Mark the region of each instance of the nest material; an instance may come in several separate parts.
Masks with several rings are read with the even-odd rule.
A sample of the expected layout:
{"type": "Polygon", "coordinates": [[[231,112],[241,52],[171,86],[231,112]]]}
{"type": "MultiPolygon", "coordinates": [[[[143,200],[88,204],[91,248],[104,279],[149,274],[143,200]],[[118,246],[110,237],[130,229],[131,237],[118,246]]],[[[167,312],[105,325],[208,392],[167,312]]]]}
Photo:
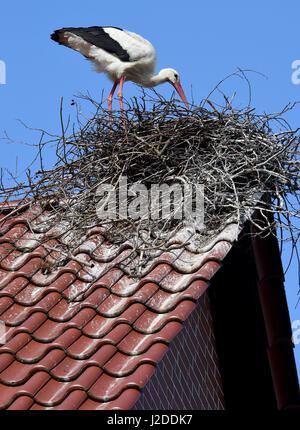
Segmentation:
{"type": "MultiPolygon", "coordinates": [[[[135,99],[128,105],[123,118],[120,112],[115,112],[110,124],[107,110],[98,104],[94,117],[80,124],[79,129],[67,138],[64,126],[62,135],[56,142],[57,164],[50,170],[44,170],[41,143],[38,149],[42,167],[35,175],[27,174],[28,182],[9,189],[3,187],[2,194],[7,199],[13,195],[23,199],[30,198],[43,205],[51,206],[53,224],[64,226],[61,232],[71,234],[68,246],[71,254],[90,228],[102,223],[111,242],[127,242],[146,259],[153,249],[163,251],[169,248],[170,239],[187,220],[173,218],[153,220],[150,216],[135,220],[130,218],[98,220],[96,209],[99,199],[97,189],[105,183],[117,187],[121,177],[127,177],[128,187],[133,184],[144,184],[149,191],[152,184],[173,183],[182,183],[183,187],[204,184],[204,229],[199,230],[194,222],[194,228],[201,243],[220,231],[229,220],[234,218],[241,225],[247,220],[256,225],[260,232],[270,231],[270,223],[266,221],[263,225],[257,225],[254,215],[257,210],[274,214],[275,226],[289,228],[294,238],[298,236],[297,226],[291,220],[299,217],[299,130],[290,130],[281,116],[294,106],[287,106],[281,113],[266,115],[257,115],[254,109],[234,110],[229,102],[221,109],[206,99],[206,107],[196,107],[188,110],[173,100],[168,101],[156,96],[152,103],[152,110],[145,109],[149,96],[145,94],[140,100],[135,99]],[[274,134],[274,124],[280,131],[274,134]]],[[[127,204],[135,197],[130,196],[127,204]]]]}

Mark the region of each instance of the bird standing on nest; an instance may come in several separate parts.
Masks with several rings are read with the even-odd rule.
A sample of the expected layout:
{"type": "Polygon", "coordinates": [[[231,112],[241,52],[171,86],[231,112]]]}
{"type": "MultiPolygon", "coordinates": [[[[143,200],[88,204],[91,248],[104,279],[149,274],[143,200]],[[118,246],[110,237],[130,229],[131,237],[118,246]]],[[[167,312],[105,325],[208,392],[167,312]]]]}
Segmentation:
{"type": "Polygon", "coordinates": [[[158,74],[154,74],[156,66],[156,51],[150,42],[139,35],[132,32],[115,27],[102,27],[95,26],[86,28],[64,28],[54,31],[51,37],[54,41],[71,48],[79,52],[94,63],[97,72],[104,72],[114,83],[107,99],[110,116],[112,111],[112,101],[113,95],[118,84],[119,84],[118,97],[122,114],[123,112],[123,87],[124,81],[130,80],[144,87],[154,87],[165,82],[169,82],[173,85],[188,109],[188,104],[183,90],[180,83],[179,75],[176,70],[169,68],[162,69],[158,74]]]}

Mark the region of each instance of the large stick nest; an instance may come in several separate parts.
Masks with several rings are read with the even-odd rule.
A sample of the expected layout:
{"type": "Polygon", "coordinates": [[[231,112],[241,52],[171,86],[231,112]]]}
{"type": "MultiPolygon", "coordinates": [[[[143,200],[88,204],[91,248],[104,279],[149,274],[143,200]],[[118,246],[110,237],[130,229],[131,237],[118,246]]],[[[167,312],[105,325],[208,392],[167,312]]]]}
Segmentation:
{"type": "MultiPolygon", "coordinates": [[[[188,221],[173,218],[154,220],[150,216],[139,219],[114,219],[98,220],[96,209],[99,199],[97,192],[102,184],[110,184],[116,187],[121,178],[126,176],[128,185],[139,183],[150,189],[151,184],[181,183],[183,187],[195,184],[204,184],[204,229],[193,226],[201,244],[221,230],[229,219],[235,219],[242,225],[247,220],[255,225],[260,232],[273,231],[286,227],[291,232],[293,240],[297,241],[298,233],[296,220],[299,216],[299,130],[291,130],[283,118],[284,114],[295,106],[288,105],[280,113],[265,115],[257,114],[253,108],[234,110],[228,100],[222,108],[207,100],[199,107],[193,107],[189,110],[176,101],[166,101],[155,93],[145,94],[139,99],[133,99],[127,106],[124,119],[119,111],[114,113],[110,124],[107,109],[91,100],[96,107],[96,114],[91,118],[79,123],[78,129],[68,136],[61,115],[62,135],[56,142],[57,163],[51,170],[45,170],[43,164],[43,151],[45,143],[39,143],[40,170],[32,176],[28,171],[27,181],[10,188],[3,187],[2,194],[7,200],[13,196],[20,198],[20,207],[29,197],[34,202],[50,206],[54,215],[52,219],[53,224],[65,226],[62,233],[72,232],[72,240],[68,244],[71,254],[90,228],[96,225],[105,227],[110,242],[129,242],[136,251],[146,257],[154,249],[162,251],[168,249],[170,238],[188,221]],[[257,225],[255,215],[257,211],[274,214],[272,227],[267,216],[264,225],[257,225]],[[146,110],[150,100],[152,109],[146,110]]],[[[133,200],[131,195],[128,204],[133,200]]]]}

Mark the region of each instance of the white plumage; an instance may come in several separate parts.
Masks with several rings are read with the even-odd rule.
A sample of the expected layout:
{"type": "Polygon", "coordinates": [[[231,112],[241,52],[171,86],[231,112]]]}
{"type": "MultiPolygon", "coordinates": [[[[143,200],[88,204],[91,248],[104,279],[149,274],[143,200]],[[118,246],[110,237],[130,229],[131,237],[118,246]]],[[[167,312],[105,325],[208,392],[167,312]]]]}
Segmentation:
{"type": "Polygon", "coordinates": [[[119,84],[118,96],[121,108],[123,111],[123,96],[122,91],[124,81],[130,80],[145,87],[153,87],[162,83],[167,82],[171,83],[175,88],[185,104],[188,107],[187,101],[180,83],[179,74],[172,68],[162,69],[159,73],[155,75],[156,61],[156,53],[154,48],[150,42],[139,35],[129,31],[114,27],[103,27],[71,28],[56,30],[51,36],[52,39],[83,54],[86,58],[93,62],[96,71],[100,73],[103,72],[114,82],[113,87],[107,99],[110,113],[112,109],[112,98],[117,85],[119,84]]]}

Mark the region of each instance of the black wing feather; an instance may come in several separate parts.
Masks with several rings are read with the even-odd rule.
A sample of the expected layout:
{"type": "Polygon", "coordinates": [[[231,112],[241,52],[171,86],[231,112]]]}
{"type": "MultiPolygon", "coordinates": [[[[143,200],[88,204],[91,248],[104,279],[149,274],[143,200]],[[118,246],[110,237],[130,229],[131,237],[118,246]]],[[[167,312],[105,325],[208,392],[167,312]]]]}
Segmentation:
{"type": "MultiPolygon", "coordinates": [[[[87,42],[104,50],[111,54],[115,55],[122,61],[126,62],[130,61],[130,58],[128,52],[122,48],[122,46],[115,40],[109,36],[110,35],[103,30],[107,27],[92,26],[85,28],[81,27],[75,28],[71,27],[67,28],[63,28],[55,31],[51,36],[52,39],[60,44],[59,34],[63,32],[69,32],[74,34],[80,37],[87,42]]],[[[115,28],[121,31],[124,31],[117,27],[109,27],[111,28],[115,28]]]]}

